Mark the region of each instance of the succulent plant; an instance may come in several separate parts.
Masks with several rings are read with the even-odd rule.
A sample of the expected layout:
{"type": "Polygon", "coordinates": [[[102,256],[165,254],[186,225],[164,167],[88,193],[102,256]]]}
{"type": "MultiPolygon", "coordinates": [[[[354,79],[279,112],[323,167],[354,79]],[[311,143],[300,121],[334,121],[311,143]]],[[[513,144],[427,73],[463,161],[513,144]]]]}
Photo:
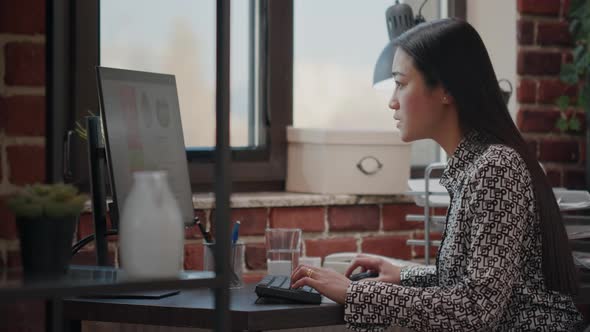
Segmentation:
{"type": "Polygon", "coordinates": [[[54,218],[73,217],[78,215],[83,209],[88,197],[84,194],[79,194],[77,188],[68,184],[59,183],[57,184],[36,184],[26,186],[10,197],[7,201],[7,205],[15,214],[18,217],[33,219],[43,217],[54,218]]]}

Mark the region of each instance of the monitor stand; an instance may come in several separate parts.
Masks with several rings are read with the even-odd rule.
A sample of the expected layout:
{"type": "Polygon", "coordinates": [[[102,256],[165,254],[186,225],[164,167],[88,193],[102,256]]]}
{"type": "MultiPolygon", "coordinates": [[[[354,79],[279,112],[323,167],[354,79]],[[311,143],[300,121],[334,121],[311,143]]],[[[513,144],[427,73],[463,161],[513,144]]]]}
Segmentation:
{"type": "MultiPolygon", "coordinates": [[[[100,119],[98,116],[87,116],[86,120],[88,151],[88,159],[90,175],[90,187],[92,207],[92,213],[94,228],[94,233],[78,241],[72,248],[72,255],[74,255],[83,247],[94,240],[95,242],[96,263],[100,266],[108,266],[108,247],[107,236],[117,234],[118,219],[112,214],[113,228],[107,231],[106,212],[106,201],[104,172],[106,163],[106,154],[102,134],[100,119]]],[[[109,211],[116,211],[115,206],[109,205],[109,211]]]]}

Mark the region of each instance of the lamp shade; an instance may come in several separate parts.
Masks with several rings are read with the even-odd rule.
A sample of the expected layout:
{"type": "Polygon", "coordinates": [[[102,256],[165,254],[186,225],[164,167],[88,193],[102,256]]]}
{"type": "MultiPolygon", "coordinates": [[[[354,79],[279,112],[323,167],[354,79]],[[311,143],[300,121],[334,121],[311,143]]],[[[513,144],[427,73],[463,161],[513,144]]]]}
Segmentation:
{"type": "Polygon", "coordinates": [[[399,3],[399,0],[396,0],[395,4],[386,10],[386,23],[390,40],[381,53],[376,63],[373,78],[373,88],[380,89],[393,88],[392,65],[395,52],[395,47],[393,41],[403,33],[414,26],[416,22],[415,21],[411,7],[407,4],[403,3],[399,3]]]}
{"type": "Polygon", "coordinates": [[[374,69],[373,78],[373,87],[379,90],[392,89],[394,85],[394,82],[392,74],[392,65],[396,47],[394,45],[393,41],[390,41],[385,47],[382,51],[378,58],[377,62],[374,69]]]}

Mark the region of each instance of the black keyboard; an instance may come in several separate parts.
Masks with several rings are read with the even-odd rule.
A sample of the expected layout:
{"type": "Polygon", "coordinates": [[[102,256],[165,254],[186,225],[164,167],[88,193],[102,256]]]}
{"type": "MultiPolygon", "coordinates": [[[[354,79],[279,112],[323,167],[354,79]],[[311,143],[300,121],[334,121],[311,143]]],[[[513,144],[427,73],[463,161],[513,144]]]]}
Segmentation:
{"type": "Polygon", "coordinates": [[[256,285],[255,292],[260,297],[274,298],[279,299],[288,300],[301,303],[316,304],[321,303],[322,297],[316,290],[308,286],[305,286],[298,289],[294,289],[290,288],[290,277],[286,276],[279,276],[267,275],[256,285]]]}

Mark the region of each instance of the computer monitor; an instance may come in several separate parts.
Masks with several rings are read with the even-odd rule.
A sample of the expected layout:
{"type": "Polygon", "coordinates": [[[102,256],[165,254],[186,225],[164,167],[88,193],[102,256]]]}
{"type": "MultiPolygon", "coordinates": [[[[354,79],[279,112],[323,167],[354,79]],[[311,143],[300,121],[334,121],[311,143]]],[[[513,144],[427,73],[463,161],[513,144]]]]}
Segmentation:
{"type": "Polygon", "coordinates": [[[108,166],[110,171],[113,200],[120,216],[126,199],[133,183],[133,172],[158,170],[167,171],[170,188],[179,205],[185,225],[193,224],[194,218],[192,197],[175,78],[171,75],[101,67],[97,67],[100,106],[105,138],[108,166]]]}

